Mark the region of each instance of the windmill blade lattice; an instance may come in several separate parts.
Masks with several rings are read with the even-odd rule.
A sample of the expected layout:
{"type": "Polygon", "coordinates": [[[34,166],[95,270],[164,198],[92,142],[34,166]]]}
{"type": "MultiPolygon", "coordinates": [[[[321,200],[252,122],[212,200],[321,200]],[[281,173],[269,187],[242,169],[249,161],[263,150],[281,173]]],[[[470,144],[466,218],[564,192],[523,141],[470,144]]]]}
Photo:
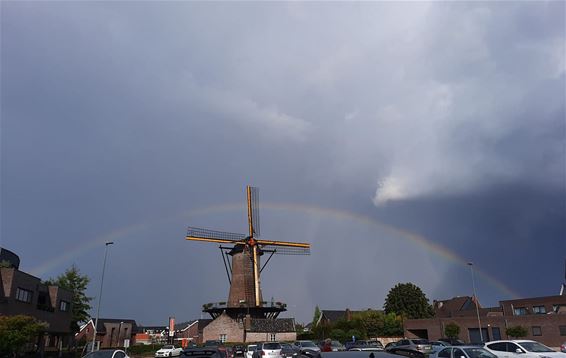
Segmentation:
{"type": "Polygon", "coordinates": [[[260,226],[259,207],[259,188],[255,187],[250,187],[250,202],[252,217],[252,225],[254,233],[253,237],[259,237],[261,234],[260,226]]]}
{"type": "Polygon", "coordinates": [[[225,232],[201,228],[193,227],[188,227],[187,232],[187,237],[192,237],[208,239],[212,239],[227,240],[237,242],[235,241],[240,241],[246,238],[246,235],[238,233],[225,232]]]}
{"type": "Polygon", "coordinates": [[[267,251],[273,251],[275,255],[310,255],[310,248],[296,247],[290,247],[270,245],[263,245],[262,244],[261,249],[267,251]]]}

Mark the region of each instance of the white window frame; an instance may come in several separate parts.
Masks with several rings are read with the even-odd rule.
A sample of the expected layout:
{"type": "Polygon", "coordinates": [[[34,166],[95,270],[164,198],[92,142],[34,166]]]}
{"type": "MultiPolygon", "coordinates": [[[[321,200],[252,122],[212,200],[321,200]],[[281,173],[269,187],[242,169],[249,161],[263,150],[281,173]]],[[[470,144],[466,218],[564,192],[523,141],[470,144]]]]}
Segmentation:
{"type": "Polygon", "coordinates": [[[64,300],[60,300],[59,309],[60,311],[64,312],[68,312],[70,307],[70,303],[69,302],[64,300]]]}
{"type": "Polygon", "coordinates": [[[271,342],[275,342],[276,340],[276,333],[270,333],[269,336],[269,341],[271,342]]]}
{"type": "Polygon", "coordinates": [[[225,343],[227,340],[227,334],[220,334],[219,336],[219,340],[223,343],[225,343]]]}
{"type": "Polygon", "coordinates": [[[16,290],[16,294],[15,299],[20,302],[29,303],[31,303],[33,295],[33,293],[32,291],[21,288],[18,287],[16,290]]]}

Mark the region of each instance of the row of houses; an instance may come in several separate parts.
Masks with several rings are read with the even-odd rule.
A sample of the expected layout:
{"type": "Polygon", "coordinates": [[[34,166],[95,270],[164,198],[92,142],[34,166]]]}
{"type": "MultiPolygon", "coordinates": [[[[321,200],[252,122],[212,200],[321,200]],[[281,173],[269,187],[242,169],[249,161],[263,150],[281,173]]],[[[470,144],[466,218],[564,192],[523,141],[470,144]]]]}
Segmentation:
{"type": "MultiPolygon", "coordinates": [[[[296,341],[296,330],[294,318],[263,319],[247,316],[242,319],[234,319],[225,313],[214,319],[199,319],[175,325],[175,332],[170,332],[167,326],[138,326],[134,320],[120,319],[109,319],[103,318],[98,320],[96,334],[96,340],[102,348],[111,347],[124,347],[127,339],[129,344],[148,344],[168,342],[172,340],[178,345],[185,347],[189,344],[201,344],[209,340],[218,340],[224,342],[252,342],[275,341],[296,341]]],[[[92,341],[94,332],[94,320],[91,320],[82,326],[76,337],[77,341],[84,343],[92,341]]]]}
{"type": "MultiPolygon", "coordinates": [[[[527,329],[528,333],[524,338],[538,341],[551,347],[558,347],[566,341],[566,295],[526,298],[500,301],[497,307],[482,307],[480,303],[472,297],[467,296],[457,297],[446,300],[433,301],[434,317],[427,319],[410,319],[403,322],[404,338],[420,338],[432,340],[443,338],[446,325],[450,323],[456,323],[460,328],[460,339],[473,343],[477,342],[504,339],[513,339],[505,334],[508,327],[521,326],[527,329]]],[[[365,311],[344,310],[322,310],[319,319],[313,325],[334,323],[340,320],[351,320],[358,313],[365,311]]]]}

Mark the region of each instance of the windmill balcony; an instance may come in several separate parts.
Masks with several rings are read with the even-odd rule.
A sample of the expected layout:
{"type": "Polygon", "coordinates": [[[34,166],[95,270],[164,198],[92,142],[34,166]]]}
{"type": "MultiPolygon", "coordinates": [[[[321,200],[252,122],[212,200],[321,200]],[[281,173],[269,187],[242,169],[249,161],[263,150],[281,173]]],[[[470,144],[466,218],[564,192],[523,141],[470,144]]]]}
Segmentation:
{"type": "MultiPolygon", "coordinates": [[[[227,307],[227,302],[211,302],[213,303],[209,303],[203,304],[203,310],[207,310],[222,309],[227,307]]],[[[282,302],[276,301],[271,301],[269,302],[265,301],[261,301],[262,307],[268,307],[280,309],[286,309],[287,305],[287,304],[282,302]]],[[[244,301],[240,302],[240,307],[247,307],[246,303],[247,302],[244,301]]]]}

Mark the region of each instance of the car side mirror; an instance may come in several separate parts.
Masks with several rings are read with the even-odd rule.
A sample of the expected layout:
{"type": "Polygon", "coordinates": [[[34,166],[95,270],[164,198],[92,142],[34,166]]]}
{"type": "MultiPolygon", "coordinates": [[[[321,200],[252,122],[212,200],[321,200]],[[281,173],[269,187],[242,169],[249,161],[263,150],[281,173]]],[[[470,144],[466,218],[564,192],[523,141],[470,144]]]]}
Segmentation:
{"type": "Polygon", "coordinates": [[[514,351],[517,353],[523,353],[523,351],[519,348],[518,348],[514,351]]]}

